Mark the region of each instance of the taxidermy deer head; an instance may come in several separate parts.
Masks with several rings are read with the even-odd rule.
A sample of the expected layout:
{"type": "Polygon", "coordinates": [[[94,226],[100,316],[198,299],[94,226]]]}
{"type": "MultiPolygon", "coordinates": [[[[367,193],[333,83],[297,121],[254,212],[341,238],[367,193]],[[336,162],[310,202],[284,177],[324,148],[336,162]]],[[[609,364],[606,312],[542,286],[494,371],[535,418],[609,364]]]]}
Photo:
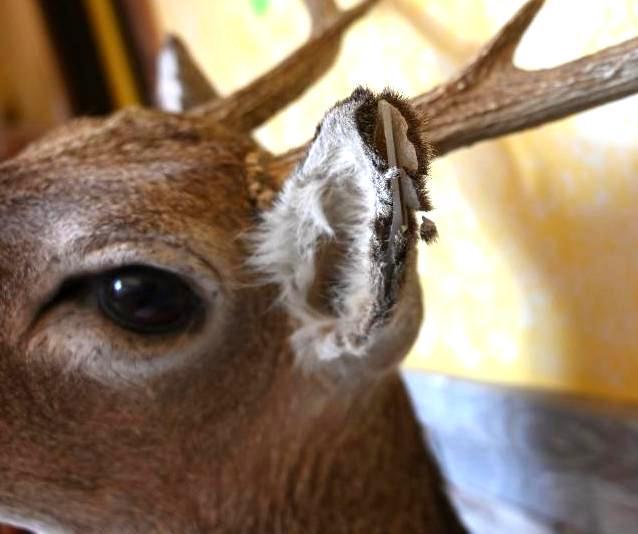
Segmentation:
{"type": "Polygon", "coordinates": [[[418,332],[423,310],[415,266],[417,242],[435,237],[433,223],[417,220],[414,212],[430,210],[426,184],[431,143],[439,155],[457,147],[544,122],[638,90],[636,40],[551,70],[524,73],[510,65],[515,46],[543,2],[531,0],[456,80],[408,102],[390,91],[374,94],[360,87],[326,113],[309,145],[281,156],[270,155],[253,140],[250,132],[304,91],[331,65],[345,29],[374,3],[368,0],[350,11],[338,11],[331,2],[306,2],[316,16],[311,39],[287,60],[245,88],[227,97],[218,97],[175,38],[160,54],[158,101],[166,111],[127,109],[108,118],[74,121],[0,165],[0,519],[41,532],[392,533],[452,533],[465,531],[447,501],[438,471],[431,460],[396,368],[418,332]],[[606,64],[615,65],[614,76],[599,75],[606,64]]]}

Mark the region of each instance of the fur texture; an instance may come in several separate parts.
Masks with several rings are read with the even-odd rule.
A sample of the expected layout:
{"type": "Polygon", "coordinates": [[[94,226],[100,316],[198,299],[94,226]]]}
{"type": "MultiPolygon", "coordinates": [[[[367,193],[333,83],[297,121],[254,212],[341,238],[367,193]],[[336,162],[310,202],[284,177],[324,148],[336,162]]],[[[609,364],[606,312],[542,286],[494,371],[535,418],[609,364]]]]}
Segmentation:
{"type": "MultiPolygon", "coordinates": [[[[14,160],[0,164],[0,379],[0,519],[43,532],[272,534],[385,533],[445,534],[463,531],[445,497],[441,479],[430,457],[396,369],[418,332],[422,312],[415,260],[418,229],[412,214],[405,230],[392,236],[399,170],[388,167],[378,135],[378,97],[361,89],[329,111],[308,154],[270,208],[258,212],[275,180],[266,177],[259,188],[251,168],[270,157],[249,138],[200,118],[130,108],[107,119],[76,121],[35,143],[14,160]],[[130,264],[148,265],[175,273],[199,296],[202,317],[180,332],[151,336],[125,330],[102,313],[91,290],[64,292],[66,282],[130,264]],[[338,374],[329,372],[335,362],[347,362],[338,374]],[[249,247],[240,236],[251,236],[249,247]]],[[[425,207],[424,175],[411,173],[410,184],[425,207]]],[[[422,171],[428,156],[415,144],[422,171]]],[[[405,105],[389,94],[387,100],[399,111],[405,105]]]]}
{"type": "MultiPolygon", "coordinates": [[[[287,182],[272,208],[265,213],[258,229],[251,237],[254,252],[250,264],[280,288],[282,303],[298,325],[291,341],[301,364],[308,365],[345,356],[361,357],[370,351],[394,306],[404,274],[406,249],[414,244],[415,221],[411,215],[404,233],[393,222],[401,213],[400,201],[394,192],[399,186],[402,172],[405,180],[416,183],[409,212],[420,205],[430,208],[424,183],[428,166],[423,153],[424,142],[416,140],[414,131],[408,128],[405,142],[415,146],[419,165],[409,171],[415,178],[409,178],[403,169],[389,166],[375,130],[381,126],[376,103],[390,100],[396,108],[406,110],[403,102],[391,92],[376,96],[364,89],[358,89],[350,98],[336,105],[323,119],[305,158],[287,182]]],[[[408,125],[414,121],[410,114],[408,125]]]]}

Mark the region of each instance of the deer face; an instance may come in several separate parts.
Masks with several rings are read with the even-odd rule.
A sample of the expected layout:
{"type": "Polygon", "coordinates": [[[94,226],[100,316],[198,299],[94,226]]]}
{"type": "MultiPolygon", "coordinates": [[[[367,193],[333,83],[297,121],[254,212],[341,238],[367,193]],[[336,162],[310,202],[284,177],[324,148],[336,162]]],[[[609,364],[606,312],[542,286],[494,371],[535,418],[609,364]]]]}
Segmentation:
{"type": "MultiPolygon", "coordinates": [[[[81,121],[49,136],[0,168],[0,322],[0,370],[5,386],[0,391],[0,471],[4,482],[0,483],[0,513],[9,520],[35,528],[90,529],[144,528],[154,529],[211,514],[226,527],[223,510],[233,502],[233,512],[258,500],[255,479],[276,486],[278,477],[262,470],[283,466],[291,448],[305,448],[320,420],[324,432],[341,422],[361,385],[372,383],[403,356],[418,330],[421,303],[414,272],[414,249],[418,228],[411,211],[427,204],[422,182],[428,155],[409,124],[414,120],[408,107],[392,94],[377,96],[360,89],[327,113],[306,156],[271,207],[259,210],[248,161],[268,158],[249,138],[191,117],[139,110],[125,111],[103,121],[81,121]]],[[[275,182],[262,171],[261,187],[275,182]]]]}
{"type": "Polygon", "coordinates": [[[219,466],[238,444],[238,427],[255,422],[248,415],[264,397],[276,375],[278,348],[264,341],[282,327],[269,324],[267,290],[243,277],[246,249],[240,238],[255,220],[255,212],[247,194],[244,157],[255,144],[244,138],[159,113],[136,110],[99,122],[78,124],[56,134],[0,168],[0,288],[0,371],[4,385],[0,394],[1,514],[21,524],[95,525],[94,509],[116,518],[118,509],[149,509],[177,473],[191,478],[199,448],[219,466]]]}

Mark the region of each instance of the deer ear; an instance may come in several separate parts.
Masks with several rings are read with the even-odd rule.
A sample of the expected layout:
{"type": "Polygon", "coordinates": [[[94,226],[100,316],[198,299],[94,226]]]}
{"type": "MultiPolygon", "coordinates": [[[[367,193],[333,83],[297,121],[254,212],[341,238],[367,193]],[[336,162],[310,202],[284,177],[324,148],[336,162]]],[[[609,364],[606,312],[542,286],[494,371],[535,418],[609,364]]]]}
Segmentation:
{"type": "Polygon", "coordinates": [[[157,56],[155,97],[157,108],[170,112],[183,112],[193,107],[213,100],[219,96],[214,88],[200,69],[183,42],[176,35],[169,35],[161,47],[157,56]]]}
{"type": "Polygon", "coordinates": [[[319,126],[305,158],[293,175],[287,180],[273,207],[265,213],[262,224],[252,237],[255,249],[252,264],[280,287],[282,301],[298,325],[291,342],[300,360],[305,363],[352,357],[388,365],[402,359],[417,332],[421,316],[420,299],[415,268],[416,243],[420,232],[413,211],[430,209],[425,184],[429,151],[419,135],[419,122],[406,102],[391,92],[375,95],[364,89],[357,89],[352,95],[329,111],[319,126]]]}

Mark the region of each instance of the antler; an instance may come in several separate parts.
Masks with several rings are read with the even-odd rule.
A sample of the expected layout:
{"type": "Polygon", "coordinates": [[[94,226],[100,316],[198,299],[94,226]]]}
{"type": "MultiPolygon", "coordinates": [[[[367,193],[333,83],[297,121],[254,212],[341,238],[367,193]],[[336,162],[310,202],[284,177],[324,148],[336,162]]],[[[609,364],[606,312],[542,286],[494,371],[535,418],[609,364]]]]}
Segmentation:
{"type": "Polygon", "coordinates": [[[429,117],[428,136],[439,155],[470,144],[536,126],[638,92],[638,37],[552,69],[528,71],[515,67],[512,60],[518,44],[545,0],[530,0],[479,53],[473,62],[451,81],[414,99],[412,103],[429,117]]]}
{"type": "MultiPolygon", "coordinates": [[[[435,155],[440,156],[458,148],[478,142],[540,125],[638,92],[638,37],[554,68],[529,71],[516,68],[513,63],[514,53],[526,30],[542,6],[545,0],[530,0],[518,12],[477,55],[473,61],[452,80],[413,99],[412,103],[427,119],[424,125],[426,136],[435,148],[435,155]]],[[[285,178],[305,151],[304,145],[277,157],[268,165],[273,176],[285,178]]]]}
{"type": "Polygon", "coordinates": [[[206,77],[180,38],[175,35],[168,35],[157,54],[157,64],[156,73],[157,79],[155,100],[158,107],[167,111],[177,112],[184,111],[205,103],[209,103],[218,98],[219,94],[206,77]]]}
{"type": "Polygon", "coordinates": [[[311,18],[313,34],[319,34],[326,27],[339,15],[340,11],[334,1],[335,0],[305,0],[305,4],[311,18]]]}
{"type": "Polygon", "coordinates": [[[310,12],[312,21],[312,36],[307,42],[284,61],[265,74],[226,98],[214,101],[194,109],[192,113],[199,116],[206,116],[213,121],[232,124],[233,129],[250,132],[298,97],[329,69],[334,62],[338,53],[341,37],[352,23],[364,15],[378,0],[366,0],[357,6],[347,11],[339,11],[332,0],[307,0],[306,4],[310,12]]]}

